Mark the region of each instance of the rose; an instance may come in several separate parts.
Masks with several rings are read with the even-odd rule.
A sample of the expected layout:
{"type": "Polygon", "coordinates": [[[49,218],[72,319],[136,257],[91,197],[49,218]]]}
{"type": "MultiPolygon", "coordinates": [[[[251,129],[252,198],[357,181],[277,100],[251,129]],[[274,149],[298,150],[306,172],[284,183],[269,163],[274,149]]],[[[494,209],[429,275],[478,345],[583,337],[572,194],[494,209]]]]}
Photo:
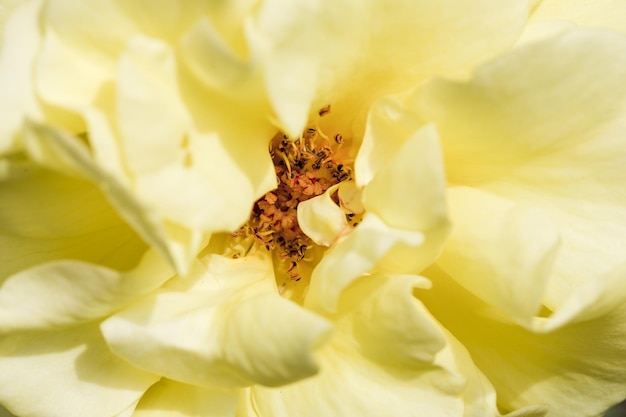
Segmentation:
{"type": "MultiPolygon", "coordinates": [[[[127,407],[131,414],[140,395],[161,374],[193,386],[163,378],[142,397],[135,415],[174,407],[188,414],[208,406],[232,413],[240,396],[240,413],[319,413],[329,402],[336,413],[386,414],[390,403],[400,404],[396,413],[497,413],[492,388],[453,336],[462,338],[496,384],[504,408],[547,402],[566,413],[597,411],[619,398],[619,376],[606,370],[592,381],[615,394],[580,396],[587,409],[563,407],[562,398],[532,378],[507,385],[484,359],[480,328],[513,329],[507,334],[531,345],[545,336],[533,336],[533,331],[549,332],[548,341],[575,340],[592,318],[603,326],[593,334],[619,330],[609,290],[598,285],[587,301],[572,293],[570,305],[548,320],[532,318],[544,294],[536,290],[533,299],[515,303],[503,290],[511,288],[502,269],[527,258],[528,250],[509,256],[508,247],[527,249],[529,238],[508,233],[493,251],[497,224],[546,226],[537,262],[548,270],[537,278],[533,270],[520,272],[520,285],[549,281],[555,231],[541,214],[522,210],[509,217],[511,203],[488,206],[498,216],[481,218],[479,234],[466,222],[456,228],[436,265],[424,273],[435,282],[431,291],[426,280],[415,276],[438,255],[447,227],[438,141],[440,131],[448,170],[464,166],[449,162],[448,148],[459,136],[441,115],[454,119],[481,101],[471,96],[456,109],[442,92],[486,91],[487,98],[507,89],[476,78],[465,86],[435,80],[406,97],[375,98],[417,84],[433,75],[457,76],[513,40],[524,17],[524,7],[502,2],[498,22],[488,14],[447,15],[446,5],[406,4],[410,11],[439,12],[441,39],[429,32],[432,49],[408,53],[404,40],[420,41],[425,35],[408,10],[400,7],[385,20],[393,29],[361,24],[377,6],[335,5],[332,10],[301,3],[290,4],[290,19],[281,19],[284,4],[267,2],[248,27],[250,55],[246,61],[217,47],[210,23],[201,21],[182,33],[158,25],[157,12],[139,26],[158,41],[121,33],[131,51],[119,57],[119,43],[107,31],[93,48],[84,48],[84,39],[72,37],[86,20],[71,19],[64,3],[49,2],[44,13],[52,26],[44,31],[44,47],[37,60],[39,93],[56,107],[79,114],[88,126],[88,147],[58,128],[73,131],[72,119],[26,100],[15,119],[19,125],[25,107],[39,123],[27,123],[24,136],[9,135],[13,149],[22,149],[30,161],[6,160],[12,174],[4,184],[33,184],[9,195],[22,203],[52,180],[68,197],[86,189],[99,198],[88,205],[93,211],[114,209],[181,274],[162,285],[172,271],[139,243],[129,256],[96,258],[92,251],[49,253],[14,265],[0,292],[4,297],[5,331],[30,330],[29,335],[12,334],[3,339],[5,378],[21,382],[2,399],[20,414],[111,415],[127,407]],[[227,230],[245,220],[242,202],[263,194],[263,187],[228,198],[227,186],[244,185],[264,178],[263,157],[251,164],[241,145],[228,150],[236,163],[221,176],[205,174],[199,186],[189,186],[190,177],[173,175],[172,166],[206,156],[192,145],[169,163],[161,145],[204,126],[192,117],[190,128],[184,114],[194,112],[194,101],[177,99],[179,85],[172,80],[173,59],[167,44],[181,36],[180,51],[195,83],[204,86],[196,103],[220,103],[227,117],[236,104],[246,120],[241,126],[265,131],[269,106],[275,110],[277,126],[293,136],[301,134],[310,112],[322,114],[328,97],[333,103],[331,114],[320,117],[316,132],[342,131],[347,139],[343,155],[336,146],[332,152],[347,160],[359,149],[361,115],[370,109],[354,171],[359,189],[345,182],[337,186],[342,208],[357,216],[359,203],[366,209],[362,224],[354,228],[342,216],[328,226],[326,213],[339,210],[328,192],[303,204],[297,215],[311,240],[331,246],[313,272],[309,294],[283,275],[283,294],[305,302],[305,310],[277,296],[271,266],[261,247],[234,261],[218,255],[236,255],[238,241],[227,235],[214,235],[208,247],[194,260],[208,232],[227,230]],[[63,53],[86,52],[87,76],[81,78],[85,90],[72,93],[65,84],[67,65],[47,66],[63,53]],[[472,19],[488,22],[505,34],[455,49],[453,34],[468,36],[477,25],[466,24],[472,19]],[[473,332],[463,332],[454,310],[441,305],[460,291],[455,280],[481,299],[472,305],[469,293],[458,302],[473,325],[473,332]],[[230,213],[213,200],[205,214],[197,206],[204,200],[179,198],[209,186],[237,209],[230,213]],[[113,80],[120,115],[93,95],[113,80]],[[72,388],[33,377],[33,368],[42,366],[72,388]],[[411,292],[415,292],[447,327],[455,329],[454,336],[441,329],[411,292]],[[366,386],[364,395],[336,383],[338,375],[366,386]],[[129,366],[109,352],[98,329],[100,319],[112,314],[102,325],[103,336],[115,353],[148,373],[129,366]],[[164,177],[169,184],[134,188],[133,183],[164,177]],[[54,50],[55,36],[64,33],[76,42],[54,50]],[[33,405],[24,387],[49,394],[33,405]],[[107,59],[120,60],[120,74],[111,78],[107,59]],[[27,165],[27,182],[18,183],[17,162],[27,165]],[[262,387],[285,384],[318,372],[318,376],[293,385],[272,389],[262,387]],[[140,140],[137,131],[164,138],[156,144],[140,140]],[[339,24],[353,36],[338,37],[327,25],[339,24]],[[457,248],[468,240],[477,246],[471,257],[457,248]],[[200,50],[224,66],[212,72],[200,50]],[[163,114],[162,133],[146,116],[163,114]],[[477,286],[474,282],[486,268],[493,279],[477,286]],[[367,409],[358,408],[369,393],[386,402],[367,400],[367,409]],[[162,83],[153,85],[135,74],[149,74],[162,83]],[[514,398],[527,385],[538,387],[524,397],[514,398]],[[104,158],[112,148],[122,155],[112,162],[104,158]],[[351,9],[354,20],[332,20],[351,9]],[[371,48],[359,47],[364,33],[369,36],[371,48]],[[212,400],[196,403],[180,399],[196,396],[212,400]],[[354,50],[358,52],[337,62],[338,54],[354,50]],[[116,170],[115,162],[125,161],[131,168],[116,170]],[[453,268],[467,264],[474,276],[453,268]],[[38,171],[33,161],[57,172],[38,171]],[[351,81],[353,68],[367,67],[351,81]],[[104,374],[97,366],[104,361],[110,366],[104,374]],[[229,179],[243,170],[242,182],[229,179]],[[606,299],[596,309],[590,301],[606,299]],[[331,322],[336,334],[327,340],[331,322]],[[215,90],[227,96],[216,101],[215,90]],[[26,360],[13,352],[30,353],[26,360]],[[56,259],[70,257],[89,263],[56,259]],[[347,86],[338,95],[335,85],[347,86]],[[41,310],[31,311],[36,299],[41,310]],[[73,303],[54,303],[62,297],[73,303]],[[86,408],[97,401],[97,411],[86,408]],[[475,313],[487,310],[487,319],[475,313]]],[[[561,51],[561,39],[580,39],[568,56],[576,63],[589,45],[620,45],[621,39],[574,33],[508,54],[483,68],[484,73],[511,75],[512,98],[526,98],[516,83],[526,57],[550,76],[566,76],[545,51],[561,51]]],[[[584,128],[610,122],[621,110],[615,77],[608,77],[588,94],[606,98],[603,117],[583,121],[584,128]]],[[[455,208],[474,201],[468,190],[450,190],[453,220],[463,221],[455,208]]],[[[141,242],[119,217],[111,215],[94,230],[106,230],[111,223],[125,230],[126,241],[141,242]]],[[[620,371],[619,344],[596,357],[620,371]]],[[[240,130],[231,122],[210,126],[222,141],[240,130]]],[[[64,213],[48,205],[43,211],[53,224],[64,213]]],[[[600,61],[619,67],[606,51],[598,47],[600,61]]],[[[24,7],[14,15],[26,19],[38,9],[24,7]]],[[[498,342],[495,357],[507,357],[507,346],[498,342]]],[[[539,364],[549,349],[526,357],[539,364]]],[[[130,10],[113,18],[122,29],[130,10]]],[[[53,195],[48,199],[66,208],[68,201],[53,195]]],[[[308,277],[306,261],[298,265],[304,282],[308,277]]],[[[523,113],[533,126],[538,125],[534,112],[523,113]]],[[[55,236],[67,236],[70,229],[61,224],[55,236]]],[[[26,253],[38,253],[26,242],[18,246],[26,253]]],[[[235,17],[227,28],[241,28],[241,21],[235,17]]],[[[520,414],[542,413],[540,408],[526,408],[520,414]]],[[[565,368],[568,373],[588,371],[576,366],[565,368]]],[[[620,257],[607,256],[609,270],[620,257]]],[[[484,126],[499,126],[499,122],[486,118],[484,126]]],[[[114,247],[120,240],[109,238],[105,247],[114,247]]],[[[580,362],[591,356],[572,352],[580,362]]],[[[100,3],[102,14],[114,3],[100,3]]],[[[538,86],[541,76],[523,85],[538,86]]],[[[27,81],[22,96],[31,97],[27,81]]],[[[238,45],[236,35],[228,46],[238,45]]],[[[516,108],[514,99],[505,109],[516,108]]]]}

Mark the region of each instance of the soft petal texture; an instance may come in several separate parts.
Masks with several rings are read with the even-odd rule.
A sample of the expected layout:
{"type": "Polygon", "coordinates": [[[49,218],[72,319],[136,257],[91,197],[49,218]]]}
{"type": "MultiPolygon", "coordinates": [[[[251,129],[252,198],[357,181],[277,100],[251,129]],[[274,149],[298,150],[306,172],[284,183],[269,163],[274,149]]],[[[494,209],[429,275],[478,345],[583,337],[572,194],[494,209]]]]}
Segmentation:
{"type": "Polygon", "coordinates": [[[138,267],[129,272],[123,273],[101,266],[78,261],[61,260],[38,265],[19,272],[7,279],[0,287],[0,332],[20,330],[49,330],[55,327],[71,325],[103,317],[132,302],[136,299],[154,290],[171,277],[173,273],[166,263],[155,253],[148,252],[138,267]]]}
{"type": "Polygon", "coordinates": [[[147,208],[140,203],[129,191],[114,178],[94,164],[85,146],[75,138],[62,131],[40,125],[29,123],[26,127],[24,136],[25,146],[31,158],[38,163],[65,174],[88,180],[98,185],[106,197],[122,216],[141,236],[148,243],[154,247],[171,262],[178,272],[186,271],[190,260],[200,248],[205,239],[201,232],[185,229],[163,221],[147,208]]]}
{"type": "Polygon", "coordinates": [[[479,188],[519,204],[541,210],[557,227],[561,242],[543,299],[544,305],[553,312],[572,307],[571,300],[577,298],[579,311],[586,309],[586,303],[595,301],[597,297],[584,297],[585,292],[614,291],[605,279],[613,269],[622,263],[626,247],[626,221],[623,167],[626,163],[623,140],[626,88],[623,78],[626,65],[626,37],[615,33],[587,30],[573,30],[518,49],[481,68],[469,83],[432,82],[416,95],[415,102],[422,116],[437,123],[441,134],[449,180],[453,183],[479,188]]]}
{"type": "Polygon", "coordinates": [[[151,387],[142,397],[132,417],[235,417],[237,410],[237,394],[233,391],[210,389],[180,383],[167,379],[163,379],[151,387]]]}
{"type": "Polygon", "coordinates": [[[145,244],[114,210],[96,186],[82,179],[66,176],[43,168],[33,163],[19,159],[6,159],[0,162],[0,246],[0,282],[20,270],[62,258],[95,263],[118,270],[128,270],[137,264],[146,248],[145,244]]]}
{"type": "Polygon", "coordinates": [[[311,199],[299,203],[297,211],[298,223],[303,232],[319,245],[330,246],[340,235],[342,231],[347,230],[348,224],[344,212],[331,198],[332,194],[336,192],[340,185],[336,185],[331,187],[321,195],[311,199]]]}
{"type": "Polygon", "coordinates": [[[336,309],[337,302],[343,290],[361,276],[372,271],[379,261],[397,244],[402,243],[414,248],[422,244],[424,240],[423,233],[392,228],[388,226],[374,214],[366,213],[361,223],[346,237],[335,244],[324,256],[313,272],[309,289],[305,302],[305,306],[315,311],[326,313],[333,313],[336,309]]]}
{"type": "Polygon", "coordinates": [[[457,74],[467,72],[478,62],[510,46],[522,29],[528,15],[528,6],[525,1],[509,0],[482,0],[469,3],[461,0],[450,0],[434,2],[409,0],[390,3],[344,0],[326,4],[311,0],[298,1],[273,0],[264,2],[254,23],[252,33],[257,40],[270,99],[279,118],[281,128],[291,135],[298,135],[304,127],[311,111],[315,111],[330,102],[336,103],[339,110],[349,102],[358,108],[387,92],[408,87],[435,74],[457,74]],[[315,101],[317,97],[323,97],[324,102],[315,101]]]}
{"type": "Polygon", "coordinates": [[[98,330],[97,323],[56,332],[12,335],[0,337],[0,401],[18,416],[47,417],[109,417],[123,411],[130,405],[136,402],[147,388],[157,381],[159,377],[136,369],[115,356],[109,351],[98,330]],[[36,400],[32,399],[35,392],[36,400]]]}
{"type": "Polygon", "coordinates": [[[445,186],[446,184],[443,171],[441,151],[438,138],[434,126],[430,125],[419,130],[405,141],[396,152],[377,173],[364,189],[363,198],[363,204],[366,210],[377,215],[389,226],[413,230],[426,231],[440,226],[447,221],[446,212],[445,186]]]}
{"type": "Polygon", "coordinates": [[[343,293],[338,309],[337,330],[332,340],[319,351],[321,372],[312,378],[284,387],[272,389],[253,387],[250,393],[256,412],[248,414],[261,417],[322,416],[359,416],[372,417],[463,416],[463,406],[460,396],[465,384],[463,378],[433,363],[436,353],[443,348],[445,341],[442,331],[420,302],[411,296],[413,287],[428,287],[426,280],[413,276],[379,276],[365,277],[343,293]]]}
{"type": "Polygon", "coordinates": [[[559,245],[559,234],[555,224],[539,210],[518,205],[505,199],[469,187],[453,187],[449,191],[452,220],[454,227],[437,264],[461,284],[493,306],[499,308],[516,321],[529,325],[533,316],[539,312],[548,281],[559,245]]]}
{"type": "Polygon", "coordinates": [[[468,350],[479,369],[487,376],[496,389],[499,405],[506,411],[530,404],[544,404],[550,407],[549,416],[562,417],[585,417],[598,415],[612,405],[622,400],[625,394],[626,378],[623,370],[626,365],[626,352],[625,335],[626,312],[622,306],[599,318],[567,325],[547,334],[536,334],[517,325],[502,319],[501,314],[459,285],[438,268],[431,268],[424,274],[433,281],[433,289],[419,294],[426,306],[447,329],[451,331],[468,350]]]}
{"type": "Polygon", "coordinates": [[[32,116],[38,115],[40,109],[33,90],[32,74],[34,57],[38,50],[40,41],[40,35],[36,17],[40,7],[41,1],[28,1],[19,6],[18,11],[14,10],[4,25],[0,26],[2,33],[2,47],[0,51],[0,119],[0,154],[17,149],[18,145],[18,134],[21,127],[24,114],[28,114],[32,116]]]}
{"type": "Polygon", "coordinates": [[[185,291],[164,290],[111,317],[101,325],[106,338],[113,351],[139,367],[183,382],[204,386],[220,386],[224,387],[243,386],[255,383],[274,386],[289,383],[315,373],[318,369],[312,352],[324,340],[330,329],[327,322],[281,297],[276,293],[271,260],[251,256],[235,260],[213,255],[206,267],[197,265],[192,278],[195,282],[185,291]]]}
{"type": "Polygon", "coordinates": [[[546,20],[560,20],[574,23],[580,26],[615,30],[626,34],[626,3],[620,0],[596,0],[592,1],[578,0],[542,0],[539,6],[533,12],[531,22],[540,22],[546,20]]]}

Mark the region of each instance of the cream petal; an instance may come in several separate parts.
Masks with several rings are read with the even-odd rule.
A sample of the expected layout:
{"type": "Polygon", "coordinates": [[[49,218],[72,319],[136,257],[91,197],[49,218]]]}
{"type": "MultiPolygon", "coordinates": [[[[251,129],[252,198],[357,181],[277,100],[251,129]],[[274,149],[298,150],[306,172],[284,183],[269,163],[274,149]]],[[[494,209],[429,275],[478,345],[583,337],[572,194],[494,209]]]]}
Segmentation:
{"type": "Polygon", "coordinates": [[[376,214],[389,226],[411,230],[427,231],[441,226],[447,223],[447,211],[445,193],[446,184],[443,171],[441,152],[434,126],[430,125],[421,129],[407,139],[398,150],[396,154],[382,167],[364,189],[363,196],[363,205],[368,212],[376,214]]]}
{"type": "Polygon", "coordinates": [[[18,136],[25,113],[33,118],[40,114],[40,107],[33,90],[33,73],[34,59],[39,48],[41,35],[37,23],[38,16],[41,6],[41,1],[22,2],[20,6],[8,4],[4,6],[12,11],[2,27],[2,47],[0,51],[0,102],[0,154],[19,149],[18,136]]]}
{"type": "Polygon", "coordinates": [[[319,245],[329,246],[340,237],[341,233],[349,228],[344,211],[332,200],[332,194],[336,192],[342,185],[336,185],[331,187],[321,195],[299,203],[297,209],[298,224],[304,233],[319,245]]]}
{"type": "Polygon", "coordinates": [[[557,228],[562,240],[543,300],[547,308],[558,314],[558,310],[570,310],[563,316],[577,316],[571,309],[573,300],[579,299],[578,311],[588,309],[585,303],[597,299],[596,295],[589,297],[584,292],[612,289],[604,280],[614,268],[624,262],[626,223],[622,168],[626,160],[623,150],[624,113],[626,109],[626,85],[622,82],[626,63],[626,38],[620,34],[591,30],[570,30],[548,39],[522,47],[480,69],[472,82],[461,84],[438,81],[427,86],[415,100],[422,116],[437,123],[442,139],[449,179],[454,183],[473,186],[516,203],[541,210],[557,228]]]}
{"type": "Polygon", "coordinates": [[[78,261],[57,261],[38,265],[9,277],[0,287],[0,332],[39,329],[43,330],[85,322],[108,315],[138,298],[156,289],[173,274],[167,264],[155,253],[147,252],[138,267],[124,274],[101,266],[78,261]]]}
{"type": "Polygon", "coordinates": [[[382,94],[411,86],[435,74],[450,75],[468,71],[478,62],[510,46],[522,29],[528,14],[527,2],[482,0],[469,3],[459,0],[435,1],[404,1],[391,4],[374,1],[336,1],[325,6],[311,0],[297,1],[273,0],[262,3],[252,31],[262,62],[269,96],[284,131],[293,136],[300,134],[309,118],[309,113],[331,102],[339,110],[349,104],[361,109],[382,94]]]}
{"type": "Polygon", "coordinates": [[[441,255],[436,263],[463,286],[490,304],[500,309],[518,323],[530,324],[532,317],[539,312],[559,246],[559,231],[553,222],[539,210],[518,205],[505,199],[469,187],[454,187],[449,190],[451,214],[454,227],[441,255]]]}
{"type": "Polygon", "coordinates": [[[337,303],[342,291],[358,278],[371,271],[384,256],[400,242],[414,248],[424,243],[423,233],[400,229],[391,228],[374,214],[366,212],[361,223],[346,237],[335,244],[324,256],[313,272],[308,293],[305,300],[305,307],[324,313],[331,313],[336,311],[337,303]]]}
{"type": "Polygon", "coordinates": [[[444,417],[463,417],[463,404],[458,395],[462,386],[445,371],[435,368],[424,368],[418,372],[396,369],[392,372],[369,361],[360,356],[354,351],[350,341],[335,341],[334,346],[329,346],[320,353],[321,372],[315,377],[286,386],[277,388],[267,388],[256,386],[250,389],[250,400],[254,406],[255,413],[250,415],[257,417],[290,417],[296,415],[302,417],[337,416],[386,417],[392,415],[396,417],[416,417],[421,416],[444,417]]]}
{"type": "Polygon", "coordinates": [[[237,396],[235,391],[205,388],[189,385],[166,379],[162,379],[148,390],[141,399],[132,417],[235,417],[237,410],[237,396]]]}
{"type": "Polygon", "coordinates": [[[445,337],[440,327],[420,302],[413,295],[413,289],[417,288],[428,289],[431,285],[428,280],[414,275],[394,275],[376,274],[358,281],[342,294],[340,314],[345,315],[338,323],[339,328],[348,329],[358,345],[363,355],[383,366],[405,369],[422,369],[424,365],[433,363],[436,355],[446,344],[445,337]]]}
{"type": "Polygon", "coordinates": [[[182,273],[186,271],[191,260],[206,240],[202,233],[198,231],[185,229],[171,225],[157,217],[155,213],[144,206],[121,184],[114,178],[100,169],[93,161],[86,148],[79,141],[60,130],[28,122],[24,134],[24,143],[30,157],[40,164],[65,174],[88,180],[98,185],[111,204],[119,213],[137,232],[147,242],[154,247],[171,262],[178,272],[182,273]]]}
{"type": "Polygon", "coordinates": [[[543,404],[551,408],[548,415],[558,417],[584,417],[600,415],[603,411],[624,398],[626,355],[626,335],[624,302],[620,307],[594,319],[571,323],[549,333],[538,334],[502,319],[501,315],[491,307],[463,288],[439,269],[432,268],[424,274],[433,281],[433,288],[420,294],[420,298],[441,324],[447,328],[467,349],[478,367],[492,383],[498,394],[498,402],[503,411],[509,411],[529,405],[543,404]]]}
{"type": "Polygon", "coordinates": [[[364,135],[355,162],[355,169],[356,181],[359,186],[365,185],[371,181],[379,170],[388,163],[394,157],[405,142],[418,131],[423,124],[422,120],[403,103],[398,97],[387,96],[373,103],[368,113],[364,135]]]}
{"type": "Polygon", "coordinates": [[[177,88],[177,65],[173,49],[163,42],[145,37],[136,36],[129,39],[124,51],[119,58],[116,87],[117,91],[116,122],[120,133],[121,145],[129,169],[136,175],[154,171],[164,166],[184,163],[185,151],[181,144],[189,126],[189,120],[177,88]]]}
{"type": "Polygon", "coordinates": [[[207,269],[197,267],[194,273],[199,284],[194,284],[186,290],[164,290],[111,317],[101,325],[106,338],[113,351],[137,366],[179,381],[207,387],[213,386],[230,387],[243,386],[255,383],[274,386],[289,383],[311,375],[318,371],[313,354],[316,347],[324,340],[330,329],[329,323],[281,297],[276,293],[271,261],[250,256],[236,260],[213,255],[207,269]]]}
{"type": "Polygon", "coordinates": [[[114,210],[97,187],[89,182],[44,169],[30,162],[15,160],[1,160],[0,165],[0,248],[0,282],[18,271],[59,259],[69,259],[94,263],[117,270],[126,270],[136,266],[147,246],[114,210]]]}
{"type": "Polygon", "coordinates": [[[596,0],[592,2],[565,0],[542,0],[540,4],[533,12],[531,18],[531,22],[539,22],[549,20],[561,20],[575,23],[580,26],[607,29],[619,31],[626,34],[626,5],[623,1],[617,0],[596,0]]]}
{"type": "Polygon", "coordinates": [[[98,330],[97,323],[56,332],[17,334],[0,338],[0,384],[3,388],[0,392],[0,402],[19,416],[48,417],[83,417],[87,415],[95,417],[108,417],[118,414],[137,401],[148,387],[158,381],[159,377],[134,368],[115,356],[109,351],[98,330]],[[37,400],[32,400],[35,393],[37,400]]]}

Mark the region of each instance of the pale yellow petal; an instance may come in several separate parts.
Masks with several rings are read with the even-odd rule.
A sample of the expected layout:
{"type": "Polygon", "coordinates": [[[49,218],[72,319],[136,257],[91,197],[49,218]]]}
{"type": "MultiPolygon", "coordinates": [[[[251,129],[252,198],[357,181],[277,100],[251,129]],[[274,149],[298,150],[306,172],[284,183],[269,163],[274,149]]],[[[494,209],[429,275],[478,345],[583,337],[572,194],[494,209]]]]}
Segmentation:
{"type": "Polygon", "coordinates": [[[330,329],[329,323],[276,294],[271,260],[249,257],[235,260],[213,256],[207,270],[198,267],[194,273],[198,282],[187,291],[164,290],[115,315],[103,323],[102,328],[106,338],[113,351],[137,366],[179,381],[204,386],[238,387],[255,383],[274,386],[289,383],[316,373],[317,365],[313,354],[316,347],[323,342],[330,329]]]}
{"type": "Polygon", "coordinates": [[[186,271],[191,260],[206,240],[201,232],[193,230],[183,229],[174,225],[169,225],[157,216],[154,212],[137,201],[136,197],[132,196],[128,189],[116,179],[104,172],[94,163],[85,146],[78,140],[59,130],[40,125],[30,123],[26,126],[24,139],[26,148],[30,157],[40,164],[65,174],[88,180],[98,185],[111,204],[119,213],[137,232],[144,240],[154,247],[165,257],[170,261],[177,271],[182,272],[186,271]]]}
{"type": "Polygon", "coordinates": [[[173,273],[166,263],[155,253],[147,252],[136,269],[123,273],[101,266],[78,261],[62,260],[38,265],[20,272],[8,278],[0,287],[0,333],[19,330],[46,330],[56,327],[72,325],[103,317],[132,302],[136,299],[156,289],[164,282],[171,277],[173,273]]]}
{"type": "MultiPolygon", "coordinates": [[[[521,205],[538,209],[557,227],[561,243],[543,300],[546,307],[554,312],[569,310],[565,316],[574,317],[573,305],[588,312],[586,303],[594,301],[600,291],[618,291],[605,278],[624,260],[626,227],[623,166],[626,162],[623,143],[624,117],[626,113],[626,84],[622,81],[626,64],[626,37],[615,33],[592,30],[570,30],[550,38],[521,47],[481,68],[474,79],[467,83],[433,82],[417,95],[416,102],[422,116],[437,123],[442,139],[449,180],[454,183],[476,187],[521,205]]],[[[501,277],[491,276],[497,282],[501,277]]]]}
{"type": "Polygon", "coordinates": [[[336,311],[336,305],[342,291],[361,276],[372,271],[379,261],[397,244],[402,243],[414,248],[422,244],[424,240],[423,234],[419,232],[393,228],[387,225],[374,214],[366,213],[361,223],[346,237],[335,244],[324,256],[313,272],[308,293],[306,297],[305,304],[308,308],[325,313],[331,313],[336,311]]]}
{"type": "Polygon", "coordinates": [[[449,192],[453,229],[437,264],[463,286],[490,304],[500,309],[517,322],[530,324],[531,318],[539,312],[558,249],[560,236],[555,224],[539,210],[518,205],[508,200],[475,189],[463,187],[453,187],[449,192]]]}
{"type": "Polygon", "coordinates": [[[431,269],[424,274],[433,281],[433,289],[419,293],[420,297],[431,312],[467,349],[478,367],[492,383],[498,395],[498,403],[503,411],[511,411],[517,408],[531,405],[542,404],[549,406],[548,416],[563,417],[585,417],[599,415],[613,404],[623,400],[626,377],[623,370],[626,365],[626,326],[626,312],[622,306],[594,319],[566,325],[546,334],[536,334],[519,326],[502,319],[499,313],[456,283],[441,270],[431,269]]]}
{"type": "Polygon", "coordinates": [[[342,231],[347,231],[348,225],[345,214],[342,210],[332,199],[332,194],[336,192],[342,185],[337,185],[330,188],[321,195],[299,203],[297,211],[298,224],[304,233],[319,245],[330,246],[333,242],[339,238],[342,231]]]}
{"type": "Polygon", "coordinates": [[[104,267],[120,270],[132,269],[146,250],[146,245],[115,211],[96,186],[84,180],[65,176],[22,160],[2,160],[0,164],[0,245],[0,282],[18,271],[59,259],[70,259],[98,264],[104,267]]]}
{"type": "Polygon", "coordinates": [[[19,149],[18,136],[25,115],[36,116],[40,114],[40,107],[34,92],[33,72],[34,60],[39,47],[41,35],[38,25],[38,16],[41,6],[41,1],[28,1],[22,3],[19,7],[2,4],[12,10],[5,24],[1,26],[3,43],[0,52],[0,118],[0,154],[19,149]]]}
{"type": "Polygon", "coordinates": [[[165,378],[149,388],[142,398],[131,417],[235,417],[237,410],[237,395],[235,391],[215,389],[210,389],[179,383],[165,378]]]}
{"type": "Polygon", "coordinates": [[[531,22],[549,20],[560,20],[574,23],[579,26],[614,30],[626,34],[626,3],[620,0],[595,0],[591,2],[583,0],[542,0],[539,6],[533,12],[531,18],[531,22]]]}
{"type": "Polygon", "coordinates": [[[441,152],[435,127],[431,125],[419,130],[409,137],[397,151],[395,155],[387,161],[365,188],[363,194],[363,205],[368,212],[377,214],[388,226],[417,231],[426,231],[439,227],[447,223],[447,212],[445,192],[446,182],[444,177],[441,152]]]}
{"type": "Polygon", "coordinates": [[[99,333],[97,323],[56,332],[18,334],[0,338],[0,402],[19,416],[46,417],[108,417],[118,414],[137,401],[148,387],[158,381],[159,377],[136,369],[110,352],[99,333]]]}
{"type": "Polygon", "coordinates": [[[397,275],[375,274],[358,281],[342,294],[340,314],[346,315],[337,322],[339,327],[349,331],[361,348],[362,354],[382,366],[404,369],[422,369],[424,365],[433,363],[435,356],[445,345],[445,337],[440,327],[420,302],[413,295],[413,290],[417,288],[430,289],[430,281],[414,275],[397,275]]]}
{"type": "Polygon", "coordinates": [[[268,92],[282,129],[291,135],[299,135],[311,114],[330,102],[341,112],[348,106],[354,106],[357,114],[376,98],[391,91],[398,91],[436,74],[449,75],[467,72],[478,62],[510,46],[522,29],[528,15],[528,4],[524,1],[481,0],[471,2],[452,0],[434,2],[406,0],[391,4],[374,1],[337,1],[327,4],[311,0],[299,1],[271,0],[263,3],[253,26],[253,35],[262,61],[268,92]]]}

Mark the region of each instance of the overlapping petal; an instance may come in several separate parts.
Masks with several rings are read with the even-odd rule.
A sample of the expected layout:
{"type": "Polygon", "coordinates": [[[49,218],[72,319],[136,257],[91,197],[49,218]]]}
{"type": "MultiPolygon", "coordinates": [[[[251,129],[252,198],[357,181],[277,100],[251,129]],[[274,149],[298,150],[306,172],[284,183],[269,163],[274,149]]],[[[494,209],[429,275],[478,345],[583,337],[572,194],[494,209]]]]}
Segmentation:
{"type": "Polygon", "coordinates": [[[281,297],[276,292],[271,261],[265,257],[251,257],[235,260],[212,255],[206,268],[198,264],[191,277],[184,279],[196,281],[185,291],[164,290],[139,302],[106,320],[101,327],[112,351],[139,367],[182,382],[203,386],[240,387],[255,383],[272,386],[285,384],[314,374],[318,370],[313,352],[326,338],[330,330],[329,323],[281,297]]]}
{"type": "Polygon", "coordinates": [[[282,129],[292,135],[300,134],[311,114],[329,102],[342,114],[350,111],[360,116],[366,105],[386,93],[411,86],[435,74],[456,75],[467,72],[478,62],[510,46],[521,31],[528,15],[528,4],[524,1],[501,1],[483,0],[470,3],[453,0],[436,2],[424,1],[403,1],[391,3],[382,3],[375,1],[334,1],[332,5],[310,0],[295,2],[280,0],[263,2],[253,26],[253,35],[257,40],[269,95],[282,129]]]}
{"type": "Polygon", "coordinates": [[[506,411],[532,404],[543,404],[549,407],[549,415],[559,417],[580,417],[597,415],[624,398],[626,382],[622,369],[625,365],[626,347],[624,343],[625,319],[623,307],[616,308],[598,318],[565,325],[551,332],[540,334],[502,319],[502,314],[459,285],[439,268],[432,268],[424,273],[433,283],[433,289],[419,294],[426,306],[448,330],[454,334],[470,353],[475,363],[494,386],[498,395],[498,404],[506,411]]]}
{"type": "MultiPolygon", "coordinates": [[[[441,133],[448,176],[452,183],[471,186],[540,211],[557,229],[561,242],[542,302],[550,311],[557,312],[567,304],[570,317],[575,316],[570,299],[579,299],[579,312],[598,297],[585,297],[582,293],[610,291],[609,272],[622,263],[625,247],[626,220],[624,216],[623,167],[625,160],[622,143],[626,98],[626,87],[623,82],[623,69],[626,63],[626,37],[615,33],[586,30],[571,30],[511,52],[480,69],[474,79],[467,83],[433,82],[416,96],[417,109],[424,118],[437,122],[441,133]],[[550,59],[558,53],[559,60],[550,59]]],[[[468,216],[462,223],[470,224],[476,220],[463,210],[462,201],[457,201],[456,216],[468,216]]],[[[445,270],[452,259],[448,258],[440,264],[445,270]]],[[[501,275],[493,274],[490,279],[501,280],[501,275]]],[[[526,279],[540,279],[539,275],[529,275],[526,279]]],[[[515,244],[501,250],[514,250],[515,244]]],[[[496,227],[497,215],[490,224],[496,227]]],[[[549,258],[549,244],[544,255],[549,258]]],[[[486,209],[498,212],[496,206],[486,209]]],[[[471,241],[470,234],[462,240],[471,241]]]]}
{"type": "Polygon", "coordinates": [[[158,381],[159,377],[134,368],[110,352],[100,334],[97,324],[90,324],[61,331],[19,334],[4,336],[0,339],[0,401],[18,416],[49,417],[83,417],[87,415],[98,417],[108,417],[119,414],[135,404],[147,388],[158,381]],[[38,397],[33,401],[33,392],[38,397]]]}

